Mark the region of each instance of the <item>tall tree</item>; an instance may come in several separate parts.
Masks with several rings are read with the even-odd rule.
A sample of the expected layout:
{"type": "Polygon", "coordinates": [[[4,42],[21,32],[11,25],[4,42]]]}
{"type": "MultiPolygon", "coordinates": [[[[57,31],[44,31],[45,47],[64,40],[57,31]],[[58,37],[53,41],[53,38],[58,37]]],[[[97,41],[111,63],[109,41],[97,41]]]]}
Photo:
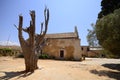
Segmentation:
{"type": "Polygon", "coordinates": [[[30,26],[26,28],[21,27],[23,26],[23,17],[21,14],[19,17],[19,23],[18,27],[16,27],[18,30],[18,35],[20,43],[23,53],[25,61],[25,71],[28,72],[34,72],[35,69],[38,69],[37,60],[38,62],[38,54],[44,41],[44,37],[47,31],[49,18],[49,9],[45,8],[44,12],[45,22],[44,20],[45,29],[43,32],[43,23],[41,23],[41,29],[40,34],[35,34],[35,11],[30,11],[31,20],[30,22],[30,26]],[[28,32],[29,37],[26,41],[23,36],[22,31],[26,32],[27,34],[28,32]]]}
{"type": "Polygon", "coordinates": [[[120,8],[120,0],[102,0],[101,3],[101,7],[102,5],[101,11],[98,15],[98,18],[101,18],[109,14],[114,12],[114,10],[120,8]]]}
{"type": "Polygon", "coordinates": [[[99,46],[98,42],[95,31],[95,24],[92,23],[91,25],[92,27],[91,31],[89,28],[88,31],[87,37],[87,41],[89,45],[89,46],[94,47],[98,47],[99,46]]]}
{"type": "Polygon", "coordinates": [[[120,9],[118,9],[114,11],[115,12],[108,15],[103,17],[104,18],[98,19],[98,21],[96,23],[96,31],[97,39],[99,40],[99,44],[105,49],[111,52],[112,53],[117,54],[115,55],[120,55],[120,9]]]}

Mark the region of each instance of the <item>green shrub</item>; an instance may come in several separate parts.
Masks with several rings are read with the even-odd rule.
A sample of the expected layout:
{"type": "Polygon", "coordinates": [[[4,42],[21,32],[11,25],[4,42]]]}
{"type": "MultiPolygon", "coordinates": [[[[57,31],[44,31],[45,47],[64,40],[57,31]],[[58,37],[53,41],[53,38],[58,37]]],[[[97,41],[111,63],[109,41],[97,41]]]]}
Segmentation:
{"type": "MultiPolygon", "coordinates": [[[[41,54],[40,56],[39,54],[39,59],[49,59],[50,58],[48,54],[41,54]]],[[[24,56],[21,52],[20,54],[18,54],[14,57],[19,58],[24,58],[24,56]]]]}
{"type": "Polygon", "coordinates": [[[4,49],[0,49],[1,53],[0,54],[2,56],[11,56],[12,55],[11,52],[12,54],[12,49],[8,48],[2,48],[4,49]]]}
{"type": "Polygon", "coordinates": [[[50,58],[48,54],[41,54],[39,57],[39,59],[49,59],[50,58]]]}

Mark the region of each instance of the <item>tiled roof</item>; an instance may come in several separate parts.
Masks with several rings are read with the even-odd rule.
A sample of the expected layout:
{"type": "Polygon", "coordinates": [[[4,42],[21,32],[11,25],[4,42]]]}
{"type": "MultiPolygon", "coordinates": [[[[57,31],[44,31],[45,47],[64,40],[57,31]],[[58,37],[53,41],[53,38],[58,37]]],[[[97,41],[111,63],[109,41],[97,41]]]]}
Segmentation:
{"type": "Polygon", "coordinates": [[[51,34],[47,34],[46,33],[45,38],[78,38],[78,35],[77,34],[73,32],[68,32],[70,33],[61,33],[51,34]]]}

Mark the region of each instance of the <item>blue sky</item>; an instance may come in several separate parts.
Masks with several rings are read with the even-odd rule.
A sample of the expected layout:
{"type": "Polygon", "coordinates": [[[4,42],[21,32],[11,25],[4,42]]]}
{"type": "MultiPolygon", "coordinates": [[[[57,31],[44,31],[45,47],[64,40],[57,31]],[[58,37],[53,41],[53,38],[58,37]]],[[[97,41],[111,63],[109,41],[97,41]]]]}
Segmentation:
{"type": "MultiPolygon", "coordinates": [[[[49,22],[48,29],[47,33],[58,33],[69,32],[73,32],[74,30],[74,26],[77,26],[79,34],[79,36],[81,40],[81,45],[88,45],[86,37],[88,32],[87,33],[87,29],[91,29],[91,23],[95,23],[97,19],[97,16],[101,9],[100,2],[101,4],[101,0],[0,0],[0,41],[7,41],[9,37],[9,39],[10,41],[19,43],[18,37],[18,33],[17,29],[13,26],[14,24],[18,25],[18,15],[21,14],[24,16],[24,23],[23,27],[25,27],[29,26],[30,17],[29,12],[29,10],[35,10],[36,14],[36,33],[39,33],[40,31],[40,23],[44,21],[44,16],[43,12],[45,7],[45,5],[49,8],[50,12],[50,18],[49,22]]],[[[27,34],[24,34],[24,37],[27,38],[27,34]]]]}

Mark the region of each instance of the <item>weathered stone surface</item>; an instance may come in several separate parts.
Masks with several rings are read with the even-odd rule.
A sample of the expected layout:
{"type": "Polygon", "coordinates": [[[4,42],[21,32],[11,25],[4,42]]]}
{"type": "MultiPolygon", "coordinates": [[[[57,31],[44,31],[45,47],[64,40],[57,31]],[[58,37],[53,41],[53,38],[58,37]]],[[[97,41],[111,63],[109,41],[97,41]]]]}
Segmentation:
{"type": "Polygon", "coordinates": [[[56,58],[57,59],[61,59],[76,60],[80,60],[81,58],[81,51],[80,44],[80,40],[77,33],[76,34],[76,30],[75,32],[66,33],[52,34],[46,34],[45,39],[46,37],[46,47],[45,45],[42,51],[44,53],[50,55],[48,56],[52,56],[56,58]]]}

